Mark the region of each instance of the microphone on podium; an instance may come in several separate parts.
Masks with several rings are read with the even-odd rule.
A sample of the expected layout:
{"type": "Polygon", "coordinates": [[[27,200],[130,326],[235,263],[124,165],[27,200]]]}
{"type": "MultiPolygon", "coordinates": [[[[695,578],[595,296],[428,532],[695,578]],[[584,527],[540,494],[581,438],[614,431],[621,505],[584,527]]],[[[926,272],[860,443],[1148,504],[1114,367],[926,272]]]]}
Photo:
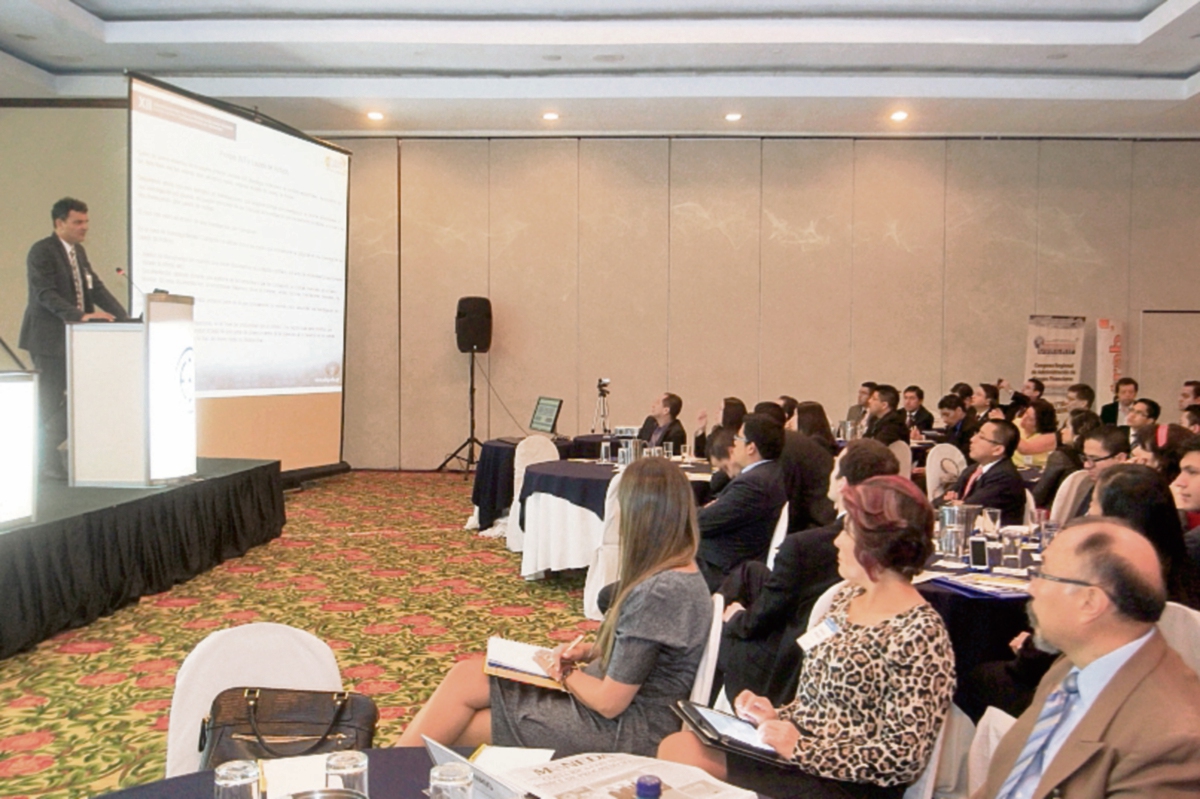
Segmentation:
{"type": "MultiPolygon", "coordinates": [[[[144,304],[144,299],[147,293],[141,288],[124,267],[115,267],[116,274],[125,278],[129,283],[143,298],[143,306],[144,304]]],[[[155,288],[151,293],[158,294],[170,294],[166,289],[155,288]]],[[[134,321],[142,321],[144,314],[140,314],[134,321]]]]}

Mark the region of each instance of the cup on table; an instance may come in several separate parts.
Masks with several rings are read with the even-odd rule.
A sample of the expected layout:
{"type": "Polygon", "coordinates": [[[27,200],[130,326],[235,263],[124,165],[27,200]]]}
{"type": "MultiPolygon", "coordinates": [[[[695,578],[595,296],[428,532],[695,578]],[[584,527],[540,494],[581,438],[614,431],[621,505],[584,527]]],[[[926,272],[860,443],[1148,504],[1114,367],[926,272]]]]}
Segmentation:
{"type": "Polygon", "coordinates": [[[1003,556],[1006,558],[1011,557],[1016,558],[1022,544],[1027,531],[1025,527],[1021,526],[1007,526],[1000,529],[1000,538],[1003,549],[1003,556]]]}
{"type": "Polygon", "coordinates": [[[325,784],[327,788],[343,788],[356,791],[368,797],[368,758],[366,753],[358,751],[337,751],[329,754],[326,758],[326,779],[325,784]]]}
{"type": "Polygon", "coordinates": [[[430,774],[429,799],[471,799],[473,776],[469,766],[462,763],[446,763],[432,767],[430,774]]]}
{"type": "Polygon", "coordinates": [[[981,532],[986,536],[993,539],[997,538],[999,534],[1001,518],[1001,513],[1000,509],[992,508],[984,508],[982,512],[982,527],[981,532]]]}
{"type": "Polygon", "coordinates": [[[1049,545],[1060,530],[1061,526],[1057,521],[1048,520],[1041,526],[1041,540],[1040,542],[1042,551],[1049,545]]]}
{"type": "Polygon", "coordinates": [[[660,458],[664,457],[664,451],[662,446],[650,447],[648,453],[649,457],[660,458]]]}
{"type": "Polygon", "coordinates": [[[216,766],[214,777],[214,799],[260,799],[260,769],[254,760],[233,760],[216,766]]]}
{"type": "Polygon", "coordinates": [[[665,441],[662,448],[664,456],[669,459],[674,458],[674,446],[673,442],[665,441]]]}
{"type": "Polygon", "coordinates": [[[690,462],[692,454],[691,445],[685,443],[681,445],[681,449],[680,453],[682,460],[686,462],[690,462]]]}
{"type": "Polygon", "coordinates": [[[961,559],[965,553],[966,539],[965,531],[966,511],[961,506],[946,505],[940,508],[942,534],[939,549],[944,556],[950,559],[961,559]]]}
{"type": "Polygon", "coordinates": [[[611,458],[611,444],[607,441],[602,441],[600,445],[600,461],[606,463],[610,462],[611,458]]]}

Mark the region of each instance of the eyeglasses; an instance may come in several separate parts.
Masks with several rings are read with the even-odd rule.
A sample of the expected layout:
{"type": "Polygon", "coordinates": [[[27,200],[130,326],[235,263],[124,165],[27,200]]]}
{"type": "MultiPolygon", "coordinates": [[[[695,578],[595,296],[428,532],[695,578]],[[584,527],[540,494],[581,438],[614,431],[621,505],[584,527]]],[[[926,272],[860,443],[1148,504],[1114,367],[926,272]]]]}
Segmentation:
{"type": "Polygon", "coordinates": [[[1110,455],[1099,457],[1084,455],[1082,459],[1085,465],[1093,465],[1116,457],[1119,453],[1115,453],[1110,455]]]}
{"type": "Polygon", "coordinates": [[[1003,446],[1002,442],[997,441],[986,436],[981,433],[983,432],[976,432],[975,436],[994,445],[999,446],[1003,446]]]}
{"type": "Polygon", "coordinates": [[[744,443],[747,443],[748,439],[743,436],[739,435],[736,435],[732,438],[736,441],[740,441],[744,443]]]}
{"type": "Polygon", "coordinates": [[[1093,583],[1071,578],[1061,577],[1047,573],[1040,567],[1034,566],[1030,566],[1027,571],[1029,577],[1066,584],[1075,585],[1086,587],[1101,587],[1093,583]]]}

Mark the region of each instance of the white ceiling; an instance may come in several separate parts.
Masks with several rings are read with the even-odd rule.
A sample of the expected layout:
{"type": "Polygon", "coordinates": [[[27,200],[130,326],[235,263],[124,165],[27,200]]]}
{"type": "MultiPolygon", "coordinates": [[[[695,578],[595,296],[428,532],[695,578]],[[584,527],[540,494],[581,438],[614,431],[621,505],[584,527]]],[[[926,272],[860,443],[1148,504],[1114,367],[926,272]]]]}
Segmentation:
{"type": "Polygon", "coordinates": [[[1200,0],[578,0],[64,0],[1,0],[0,5],[0,98],[105,98],[125,96],[124,69],[144,72],[188,89],[245,105],[318,135],[1024,135],[1193,137],[1200,131],[1200,0]],[[911,115],[903,124],[888,118],[901,107],[911,115]],[[368,121],[367,110],[383,111],[383,122],[368,121]],[[561,114],[555,123],[540,118],[548,110],[561,114]],[[729,111],[743,114],[738,123],[724,121],[729,111]]]}

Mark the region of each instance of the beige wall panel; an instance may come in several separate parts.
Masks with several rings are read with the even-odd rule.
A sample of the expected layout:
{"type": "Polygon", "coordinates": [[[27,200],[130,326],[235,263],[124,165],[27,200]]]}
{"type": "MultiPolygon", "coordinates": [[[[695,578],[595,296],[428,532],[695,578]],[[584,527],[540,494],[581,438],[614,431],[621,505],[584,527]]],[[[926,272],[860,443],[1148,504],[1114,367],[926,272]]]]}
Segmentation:
{"type": "MultiPolygon", "coordinates": [[[[490,281],[494,323],[491,382],[518,421],[512,421],[498,402],[491,403],[491,436],[516,435],[527,424],[538,395],[562,398],[564,402],[557,429],[565,435],[576,435],[581,415],[578,368],[578,220],[578,140],[499,140],[491,142],[490,177],[490,281]]],[[[590,418],[592,396],[588,396],[588,423],[590,418]]]]}
{"type": "MultiPolygon", "coordinates": [[[[1113,317],[1132,325],[1137,321],[1129,316],[1128,280],[1132,143],[1111,141],[1044,141],[1040,143],[1039,170],[1038,292],[1036,314],[1081,315],[1088,317],[1082,380],[1095,384],[1094,325],[1097,317],[1113,317]]],[[[1098,400],[1105,394],[1104,387],[1098,387],[1098,400]]]]}
{"type": "Polygon", "coordinates": [[[945,206],[945,141],[860,141],[855,144],[854,225],[852,336],[852,378],[855,384],[865,380],[894,384],[899,389],[910,383],[931,387],[942,385],[943,274],[945,206]]]}
{"type": "Polygon", "coordinates": [[[926,387],[927,405],[932,409],[948,387],[959,380],[975,384],[1003,376],[1016,386],[1025,378],[1025,330],[1029,315],[1034,312],[1037,278],[1037,142],[1009,141],[950,141],[947,150],[944,384],[926,387]]]}
{"type": "MultiPolygon", "coordinates": [[[[580,141],[579,166],[579,387],[580,433],[590,432],[594,416],[597,378],[606,377],[613,381],[609,399],[610,425],[641,423],[652,401],[667,389],[668,240],[668,142],[664,139],[643,140],[596,139],[580,141]]],[[[685,404],[683,420],[689,426],[694,416],[694,397],[685,404]]]]}
{"type": "Polygon", "coordinates": [[[757,140],[675,140],[671,142],[670,338],[668,367],[671,390],[680,395],[691,412],[684,412],[690,427],[698,408],[708,409],[711,421],[719,420],[720,398],[731,395],[740,397],[751,407],[759,398],[759,340],[760,294],[759,242],[761,184],[761,143],[757,140]]]}
{"type": "MultiPolygon", "coordinates": [[[[1135,337],[1150,332],[1141,330],[1140,315],[1141,310],[1200,310],[1200,283],[1197,279],[1197,258],[1200,251],[1200,142],[1134,143],[1133,155],[1130,278],[1130,322],[1139,324],[1133,331],[1135,337]]],[[[1164,345],[1142,341],[1131,361],[1136,364],[1140,355],[1163,353],[1164,345]]],[[[1163,364],[1146,364],[1146,368],[1137,367],[1137,378],[1163,368],[1163,364]]],[[[1178,366],[1179,384],[1198,375],[1183,376],[1183,366],[1178,366]]],[[[1174,396],[1155,397],[1173,402],[1174,396]]]]}
{"type": "MultiPolygon", "coordinates": [[[[469,355],[458,352],[455,331],[455,312],[460,296],[488,296],[488,141],[411,140],[400,143],[400,416],[401,467],[407,469],[433,469],[468,436],[469,355]]],[[[476,410],[477,438],[488,439],[488,389],[481,370],[489,369],[487,355],[479,356],[476,377],[476,410]]]]}
{"type": "MultiPolygon", "coordinates": [[[[92,266],[111,293],[128,308],[128,283],[113,270],[127,266],[127,111],[120,109],[41,108],[4,108],[0,110],[0,218],[0,334],[30,368],[28,353],[17,349],[19,330],[27,299],[26,258],[30,245],[54,232],[49,213],[54,202],[65,196],[73,196],[89,204],[90,228],[85,245],[92,266]]],[[[0,350],[0,369],[16,368],[0,350]]]]}
{"type": "Polygon", "coordinates": [[[853,141],[764,140],[763,145],[762,234],[761,399],[785,394],[822,403],[833,422],[840,418],[853,400],[850,371],[851,225],[853,206],[853,141]]]}
{"type": "Polygon", "coordinates": [[[399,469],[400,463],[399,328],[399,285],[397,202],[398,157],[395,139],[349,139],[335,142],[352,151],[349,207],[351,223],[349,232],[343,458],[355,468],[399,469]]]}

